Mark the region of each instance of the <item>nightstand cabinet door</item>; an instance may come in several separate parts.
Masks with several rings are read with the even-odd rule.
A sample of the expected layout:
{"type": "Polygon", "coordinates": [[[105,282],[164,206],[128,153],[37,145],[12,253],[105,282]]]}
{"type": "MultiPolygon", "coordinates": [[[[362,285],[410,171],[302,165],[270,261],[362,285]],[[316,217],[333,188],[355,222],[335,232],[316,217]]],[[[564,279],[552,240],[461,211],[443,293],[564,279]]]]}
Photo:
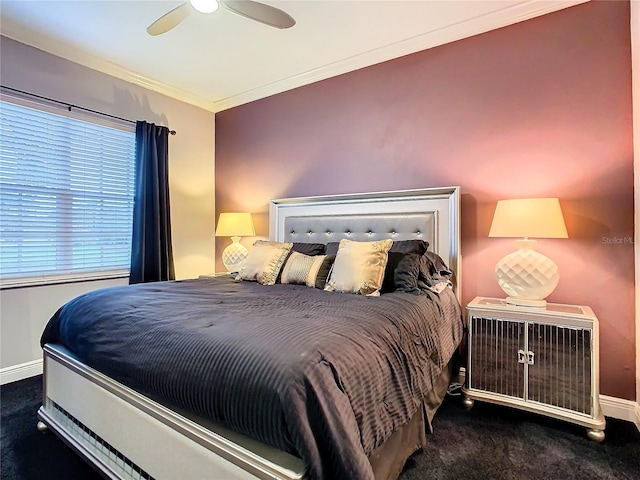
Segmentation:
{"type": "Polygon", "coordinates": [[[591,372],[592,330],[588,328],[579,328],[537,323],[528,325],[528,350],[534,353],[534,362],[528,366],[528,388],[527,399],[533,401],[589,415],[594,415],[592,397],[591,372]]]}
{"type": "Polygon", "coordinates": [[[469,321],[469,356],[470,362],[467,379],[467,387],[523,399],[525,399],[524,363],[518,363],[518,352],[523,350],[525,346],[525,322],[471,315],[469,321]]]}

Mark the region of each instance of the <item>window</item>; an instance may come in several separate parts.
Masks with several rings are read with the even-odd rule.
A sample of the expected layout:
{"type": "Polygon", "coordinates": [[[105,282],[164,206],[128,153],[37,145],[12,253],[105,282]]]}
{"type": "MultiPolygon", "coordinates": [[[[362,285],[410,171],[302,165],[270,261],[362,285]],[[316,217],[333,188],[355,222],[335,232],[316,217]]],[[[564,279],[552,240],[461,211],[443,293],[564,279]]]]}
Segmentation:
{"type": "Polygon", "coordinates": [[[25,103],[2,100],[0,104],[0,286],[14,286],[122,276],[129,274],[134,183],[135,135],[133,124],[123,127],[98,123],[38,106],[33,108],[25,103]]]}

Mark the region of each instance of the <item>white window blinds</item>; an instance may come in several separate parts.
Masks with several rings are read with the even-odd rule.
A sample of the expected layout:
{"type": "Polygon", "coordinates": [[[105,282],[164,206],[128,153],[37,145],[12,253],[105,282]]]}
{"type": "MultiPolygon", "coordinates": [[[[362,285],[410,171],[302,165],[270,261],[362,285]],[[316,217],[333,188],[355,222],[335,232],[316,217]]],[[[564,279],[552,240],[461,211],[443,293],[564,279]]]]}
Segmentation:
{"type": "Polygon", "coordinates": [[[135,134],[132,126],[124,130],[0,100],[0,286],[11,286],[129,275],[134,182],[135,134]]]}

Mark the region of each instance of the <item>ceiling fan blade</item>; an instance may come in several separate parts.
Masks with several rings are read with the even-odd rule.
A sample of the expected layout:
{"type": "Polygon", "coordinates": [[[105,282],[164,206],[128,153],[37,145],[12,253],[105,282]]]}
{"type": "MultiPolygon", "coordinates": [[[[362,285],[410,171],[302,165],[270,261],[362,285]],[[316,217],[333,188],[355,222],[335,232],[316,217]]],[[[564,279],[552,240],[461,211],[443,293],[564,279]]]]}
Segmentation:
{"type": "Polygon", "coordinates": [[[153,36],[162,34],[172,29],[188,17],[193,10],[189,2],[186,2],[170,11],[151,24],[147,29],[147,33],[153,36]]]}
{"type": "Polygon", "coordinates": [[[274,7],[261,3],[250,0],[219,0],[223,6],[234,13],[276,28],[285,29],[293,26],[297,23],[290,15],[283,11],[274,7]]]}

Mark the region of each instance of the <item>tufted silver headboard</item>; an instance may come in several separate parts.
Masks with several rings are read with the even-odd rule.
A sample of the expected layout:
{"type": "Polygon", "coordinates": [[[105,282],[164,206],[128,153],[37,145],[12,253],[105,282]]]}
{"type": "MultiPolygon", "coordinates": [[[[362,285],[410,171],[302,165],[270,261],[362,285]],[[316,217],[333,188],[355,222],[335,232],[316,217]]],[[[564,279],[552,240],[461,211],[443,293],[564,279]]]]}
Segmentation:
{"type": "Polygon", "coordinates": [[[271,200],[270,205],[270,239],[274,241],[327,243],[347,239],[361,241],[370,241],[390,238],[394,240],[420,239],[428,241],[431,249],[445,260],[454,273],[456,281],[456,293],[460,299],[460,256],[459,252],[460,236],[459,210],[460,206],[459,187],[438,188],[310,197],[271,200]]]}

